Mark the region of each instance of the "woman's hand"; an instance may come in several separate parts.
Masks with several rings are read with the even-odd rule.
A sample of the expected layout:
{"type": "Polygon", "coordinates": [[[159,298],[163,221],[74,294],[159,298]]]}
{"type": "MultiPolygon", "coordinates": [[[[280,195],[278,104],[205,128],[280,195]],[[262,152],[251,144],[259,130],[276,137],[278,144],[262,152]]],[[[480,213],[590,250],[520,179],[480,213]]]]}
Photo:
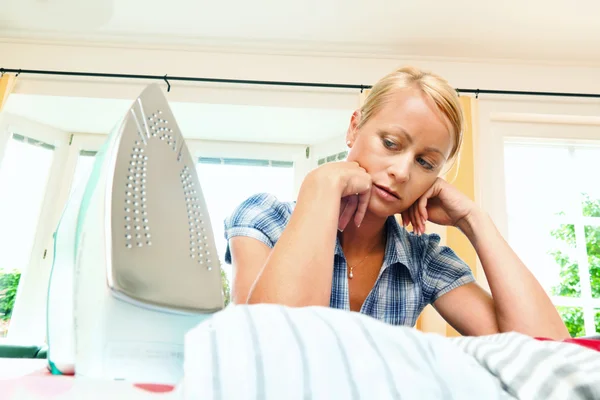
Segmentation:
{"type": "Polygon", "coordinates": [[[360,167],[358,163],[342,161],[328,163],[314,170],[310,174],[310,181],[317,184],[318,187],[324,187],[335,191],[340,200],[340,209],[338,225],[338,230],[344,230],[350,221],[354,218],[354,223],[358,226],[360,226],[367,210],[371,194],[372,182],[371,177],[364,168],[360,167]]]}
{"type": "Polygon", "coordinates": [[[353,218],[357,225],[362,222],[368,205],[372,185],[370,175],[356,163],[350,162],[327,163],[311,171],[304,180],[300,189],[294,210],[285,228],[272,248],[254,238],[242,237],[232,238],[230,242],[236,275],[235,282],[236,297],[251,303],[275,303],[293,307],[302,306],[329,306],[331,296],[337,229],[344,228],[353,218]]]}
{"type": "Polygon", "coordinates": [[[436,224],[447,226],[449,225],[456,226],[472,212],[476,206],[474,202],[457,189],[439,177],[427,192],[420,197],[412,206],[401,214],[404,225],[412,224],[415,233],[420,234],[425,233],[425,224],[428,220],[436,224]]]}

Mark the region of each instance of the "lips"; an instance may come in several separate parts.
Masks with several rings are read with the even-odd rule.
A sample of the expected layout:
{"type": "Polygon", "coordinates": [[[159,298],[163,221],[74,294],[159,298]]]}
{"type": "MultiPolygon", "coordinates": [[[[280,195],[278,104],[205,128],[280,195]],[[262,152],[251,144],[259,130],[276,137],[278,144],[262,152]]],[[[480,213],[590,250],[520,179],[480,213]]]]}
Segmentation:
{"type": "Polygon", "coordinates": [[[397,193],[388,188],[384,186],[376,185],[375,183],[374,187],[375,186],[379,189],[385,192],[391,196],[399,200],[400,198],[397,193]]]}

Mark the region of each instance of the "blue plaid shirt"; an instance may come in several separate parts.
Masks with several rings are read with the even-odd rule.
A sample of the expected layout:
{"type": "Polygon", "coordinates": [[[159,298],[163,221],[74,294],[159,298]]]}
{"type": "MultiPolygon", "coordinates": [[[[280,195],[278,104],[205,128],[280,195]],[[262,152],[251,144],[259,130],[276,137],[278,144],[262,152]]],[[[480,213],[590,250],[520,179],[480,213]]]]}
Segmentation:
{"type": "MultiPolygon", "coordinates": [[[[377,281],[362,306],[360,312],[394,325],[414,326],[423,309],[444,294],[460,286],[475,280],[470,268],[448,247],[440,246],[440,237],[435,234],[425,234],[418,236],[407,232],[392,215],[386,222],[387,241],[384,259],[377,281]]],[[[291,216],[296,202],[279,202],[275,196],[268,194],[257,194],[242,202],[225,221],[225,237],[228,241],[235,236],[245,236],[254,238],[272,248],[280,237],[291,216]]],[[[336,242],[330,307],[334,308],[350,310],[346,260],[338,238],[336,242]]],[[[225,262],[231,263],[229,244],[226,249],[225,262]]]]}

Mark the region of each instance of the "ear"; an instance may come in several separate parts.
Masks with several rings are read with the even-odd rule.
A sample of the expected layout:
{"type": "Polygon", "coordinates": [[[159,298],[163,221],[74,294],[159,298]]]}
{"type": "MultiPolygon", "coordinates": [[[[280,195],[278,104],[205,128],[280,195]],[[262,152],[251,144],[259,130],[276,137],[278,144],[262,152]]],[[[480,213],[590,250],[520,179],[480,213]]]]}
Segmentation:
{"type": "Polygon", "coordinates": [[[358,133],[358,127],[360,123],[361,117],[361,113],[358,109],[354,111],[351,117],[350,123],[347,131],[346,138],[346,142],[348,145],[348,147],[352,147],[352,145],[355,141],[358,133]]]}

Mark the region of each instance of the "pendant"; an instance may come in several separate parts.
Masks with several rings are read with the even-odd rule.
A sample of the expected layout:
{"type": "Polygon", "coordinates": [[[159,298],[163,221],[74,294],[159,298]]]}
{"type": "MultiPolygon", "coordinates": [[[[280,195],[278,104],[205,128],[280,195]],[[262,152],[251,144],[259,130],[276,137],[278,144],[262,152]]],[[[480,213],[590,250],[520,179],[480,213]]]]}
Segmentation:
{"type": "Polygon", "coordinates": [[[353,267],[350,267],[349,276],[350,279],[354,278],[353,277],[353,267]]]}

